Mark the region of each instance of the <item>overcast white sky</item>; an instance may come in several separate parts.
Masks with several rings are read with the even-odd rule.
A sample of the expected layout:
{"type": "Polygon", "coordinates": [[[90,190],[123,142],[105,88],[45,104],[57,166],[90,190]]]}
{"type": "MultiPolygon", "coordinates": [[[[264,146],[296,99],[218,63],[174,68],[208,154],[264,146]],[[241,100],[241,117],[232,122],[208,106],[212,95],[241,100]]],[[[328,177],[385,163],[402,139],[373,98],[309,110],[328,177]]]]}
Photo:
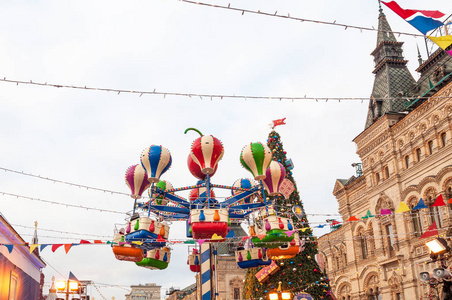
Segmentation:
{"type": "MultiPolygon", "coordinates": [[[[373,61],[370,55],[376,45],[376,33],[326,25],[249,14],[189,4],[174,0],[120,1],[22,1],[0,2],[0,78],[133,90],[246,95],[252,96],[369,97],[373,82],[373,61]]],[[[355,173],[350,164],[358,161],[352,139],[364,129],[368,102],[338,102],[208,99],[123,94],[20,85],[0,82],[0,166],[65,181],[125,192],[124,172],[130,165],[138,163],[141,151],[151,144],[162,144],[172,152],[173,166],[162,178],[169,181],[176,187],[191,185],[196,181],[186,168],[186,158],[196,133],[182,134],[187,127],[194,127],[223,141],[225,154],[213,179],[214,183],[230,185],[238,178],[251,176],[239,164],[240,149],[247,143],[257,141],[266,142],[271,120],[286,117],[287,125],[278,127],[285,149],[295,165],[294,174],[307,213],[337,213],[337,204],[332,192],[336,178],[347,178],[355,173]]],[[[72,248],[67,255],[62,248],[53,253],[47,247],[42,253],[43,258],[66,277],[70,270],[80,279],[123,286],[153,282],[167,288],[174,286],[183,288],[195,281],[186,264],[187,245],[176,245],[169,268],[163,271],[152,271],[116,260],[109,246],[81,246],[72,248]]],[[[125,216],[54,205],[1,195],[0,210],[12,224],[31,226],[36,219],[40,228],[112,237],[114,224],[123,221],[125,216]]],[[[248,9],[282,13],[297,17],[377,28],[378,1],[347,0],[287,1],[244,0],[211,2],[248,9]]],[[[6,172],[0,172],[0,191],[48,200],[127,212],[134,202],[129,197],[78,188],[6,172]]],[[[417,56],[416,43],[426,58],[424,39],[401,35],[410,69],[416,79],[417,56]]],[[[403,8],[437,9],[448,14],[452,12],[450,0],[399,0],[403,8]]],[[[40,243],[77,243],[84,236],[39,230],[40,243]]],[[[394,31],[418,33],[414,28],[384,7],[384,11],[394,31]]],[[[117,287],[99,288],[106,299],[124,299],[125,290],[117,287]]],[[[170,232],[170,238],[184,238],[184,226],[176,223],[170,232]]],[[[48,283],[53,276],[62,277],[49,265],[44,271],[48,283]]],[[[16,230],[28,241],[33,230],[16,226],[16,230]]],[[[324,222],[328,216],[308,218],[313,222],[324,222]]],[[[97,299],[103,298],[93,289],[91,294],[97,299]]]]}

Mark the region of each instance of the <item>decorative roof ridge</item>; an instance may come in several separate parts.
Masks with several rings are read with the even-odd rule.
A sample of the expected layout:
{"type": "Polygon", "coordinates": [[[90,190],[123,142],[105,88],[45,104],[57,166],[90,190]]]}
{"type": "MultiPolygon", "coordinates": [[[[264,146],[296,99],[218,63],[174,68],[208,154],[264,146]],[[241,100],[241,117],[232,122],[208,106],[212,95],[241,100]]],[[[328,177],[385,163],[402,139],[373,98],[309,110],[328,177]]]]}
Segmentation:
{"type": "Polygon", "coordinates": [[[382,41],[377,45],[375,49],[370,55],[372,55],[378,50],[385,44],[397,44],[401,46],[405,43],[403,42],[395,41],[391,41],[386,40],[382,41]]]}
{"type": "Polygon", "coordinates": [[[444,55],[445,51],[441,48],[438,48],[434,53],[430,55],[428,59],[421,64],[415,71],[420,72],[428,68],[433,61],[439,59],[440,54],[443,53],[444,55]]]}
{"type": "Polygon", "coordinates": [[[408,60],[402,59],[404,60],[400,59],[388,58],[384,58],[374,69],[372,72],[374,74],[376,74],[381,67],[383,67],[383,65],[389,62],[401,64],[406,65],[408,62],[408,60]]]}

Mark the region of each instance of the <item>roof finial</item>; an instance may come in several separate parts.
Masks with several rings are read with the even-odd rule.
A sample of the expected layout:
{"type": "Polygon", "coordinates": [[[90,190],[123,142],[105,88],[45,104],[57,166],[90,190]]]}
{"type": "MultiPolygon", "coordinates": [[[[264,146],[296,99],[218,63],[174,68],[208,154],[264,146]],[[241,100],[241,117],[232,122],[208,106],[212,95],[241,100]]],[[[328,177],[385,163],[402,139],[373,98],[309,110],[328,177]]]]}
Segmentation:
{"type": "Polygon", "coordinates": [[[37,228],[38,223],[36,220],[34,223],[35,229],[32,241],[33,244],[38,244],[37,228]]]}
{"type": "Polygon", "coordinates": [[[423,62],[420,52],[418,45],[419,44],[415,44],[417,45],[418,58],[419,66],[421,66],[423,62]]]}
{"type": "Polygon", "coordinates": [[[379,11],[380,15],[384,15],[383,12],[381,5],[381,0],[378,0],[379,7],[379,11]]]}

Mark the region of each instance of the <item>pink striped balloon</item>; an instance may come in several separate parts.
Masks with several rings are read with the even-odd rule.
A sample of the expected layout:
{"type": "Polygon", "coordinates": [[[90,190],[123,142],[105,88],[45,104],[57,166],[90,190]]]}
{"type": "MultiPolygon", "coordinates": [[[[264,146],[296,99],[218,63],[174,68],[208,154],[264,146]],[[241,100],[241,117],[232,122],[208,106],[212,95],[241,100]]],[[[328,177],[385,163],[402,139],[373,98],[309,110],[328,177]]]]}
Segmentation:
{"type": "Polygon", "coordinates": [[[202,173],[205,174],[209,173],[211,176],[215,172],[216,166],[223,156],[224,152],[223,146],[220,140],[210,135],[200,137],[193,142],[191,149],[190,155],[193,160],[200,168],[202,173]]]}
{"type": "Polygon", "coordinates": [[[125,175],[125,181],[127,185],[131,191],[131,197],[135,199],[139,199],[144,191],[148,188],[150,184],[148,180],[147,174],[144,168],[139,164],[131,166],[127,169],[125,175]]]}
{"type": "Polygon", "coordinates": [[[279,190],[282,183],[284,179],[286,174],[284,166],[280,163],[272,160],[269,166],[266,171],[266,177],[263,181],[264,186],[265,190],[270,194],[267,195],[272,196],[280,194],[279,190]]]}

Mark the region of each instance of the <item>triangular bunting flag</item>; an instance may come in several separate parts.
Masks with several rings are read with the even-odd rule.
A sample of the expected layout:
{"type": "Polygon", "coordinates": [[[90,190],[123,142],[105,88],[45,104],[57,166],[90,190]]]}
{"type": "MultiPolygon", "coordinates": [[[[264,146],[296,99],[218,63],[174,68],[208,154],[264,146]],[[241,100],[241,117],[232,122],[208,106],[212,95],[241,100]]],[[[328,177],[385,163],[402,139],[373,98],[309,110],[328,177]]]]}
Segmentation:
{"type": "Polygon", "coordinates": [[[405,212],[410,211],[410,210],[406,203],[404,202],[400,202],[399,207],[396,211],[396,213],[401,213],[405,212]]]}
{"type": "Polygon", "coordinates": [[[257,235],[257,236],[261,241],[264,237],[265,238],[266,235],[257,235]]]}
{"type": "Polygon", "coordinates": [[[448,35],[444,36],[437,37],[431,36],[426,36],[441,48],[445,50],[447,50],[445,49],[451,45],[452,45],[452,35],[448,35]]]}
{"type": "Polygon", "coordinates": [[[359,221],[358,217],[357,219],[356,217],[357,216],[352,216],[346,221],[359,221]]]}
{"type": "Polygon", "coordinates": [[[437,235],[438,235],[438,231],[437,229],[436,222],[433,222],[428,229],[428,230],[423,233],[420,237],[420,239],[430,237],[437,235]]]}
{"type": "Polygon", "coordinates": [[[360,219],[367,219],[375,216],[371,214],[370,210],[368,210],[365,216],[360,219]]]}
{"type": "Polygon", "coordinates": [[[294,233],[294,232],[298,231],[296,230],[292,230],[290,231],[286,231],[286,233],[290,238],[294,233]]]}
{"type": "Polygon", "coordinates": [[[196,241],[200,244],[198,245],[201,245],[207,240],[205,239],[199,239],[196,241]]]}
{"type": "Polygon", "coordinates": [[[182,243],[186,244],[195,244],[196,243],[195,240],[187,240],[182,243]]]}
{"type": "Polygon", "coordinates": [[[420,209],[427,208],[427,207],[424,202],[422,198],[421,197],[417,205],[415,207],[414,206],[412,210],[416,210],[420,209]]]}
{"type": "MultiPolygon", "coordinates": [[[[102,244],[104,243],[100,240],[94,240],[94,244],[102,244]]],[[[107,241],[107,243],[112,243],[108,241],[107,241]]]]}
{"type": "Polygon", "coordinates": [[[86,240],[80,240],[80,243],[78,244],[90,244],[92,243],[86,240]]]}
{"type": "Polygon", "coordinates": [[[235,234],[233,230],[231,230],[227,233],[226,238],[231,238],[235,237],[235,234]]]}
{"type": "Polygon", "coordinates": [[[45,247],[46,247],[50,245],[51,244],[41,244],[40,249],[41,253],[42,251],[45,247]]]}
{"type": "Polygon", "coordinates": [[[320,224],[316,226],[314,227],[316,228],[323,228],[327,225],[325,224],[320,224]]]}
{"type": "Polygon", "coordinates": [[[448,204],[452,204],[452,197],[451,197],[448,202],[448,204]]]}
{"type": "Polygon", "coordinates": [[[9,253],[11,253],[13,251],[14,245],[10,244],[1,244],[7,248],[9,253]]]}
{"type": "Polygon", "coordinates": [[[434,204],[430,206],[433,206],[431,207],[441,206],[445,206],[446,204],[444,202],[442,194],[440,194],[437,198],[434,204]]]}
{"type": "Polygon", "coordinates": [[[389,209],[381,209],[380,215],[388,215],[392,214],[391,210],[389,209]]]}
{"type": "Polygon", "coordinates": [[[71,271],[69,274],[69,278],[67,279],[74,281],[79,281],[71,271]]]}
{"type": "Polygon", "coordinates": [[[31,244],[30,247],[30,254],[40,245],[38,244],[31,244]]]}
{"type": "Polygon", "coordinates": [[[72,244],[64,244],[64,248],[66,253],[67,254],[72,246],[72,244]]]}
{"type": "Polygon", "coordinates": [[[52,248],[52,252],[55,252],[58,248],[62,246],[64,244],[53,244],[51,250],[52,248]]]}

